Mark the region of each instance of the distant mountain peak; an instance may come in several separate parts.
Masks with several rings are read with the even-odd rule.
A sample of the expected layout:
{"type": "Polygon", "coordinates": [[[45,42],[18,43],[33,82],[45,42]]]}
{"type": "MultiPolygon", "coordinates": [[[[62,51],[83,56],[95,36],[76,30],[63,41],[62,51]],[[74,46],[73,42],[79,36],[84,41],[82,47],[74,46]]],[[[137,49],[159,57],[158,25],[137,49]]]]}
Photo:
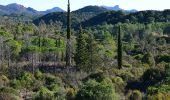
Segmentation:
{"type": "Polygon", "coordinates": [[[114,8],[120,8],[119,5],[115,5],[114,8]]]}
{"type": "Polygon", "coordinates": [[[15,3],[11,3],[13,4],[8,4],[7,7],[16,7],[25,8],[27,8],[22,5],[15,3]]]}
{"type": "Polygon", "coordinates": [[[28,8],[20,4],[14,3],[12,3],[5,6],[3,5],[0,5],[0,14],[3,15],[18,14],[23,14],[21,13],[36,15],[43,15],[54,12],[63,12],[65,11],[58,7],[55,7],[51,9],[44,11],[38,11],[30,7],[28,7],[28,8]]]}
{"type": "Polygon", "coordinates": [[[127,12],[137,12],[137,10],[135,9],[130,10],[126,10],[119,7],[121,6],[118,5],[116,5],[112,7],[105,6],[101,6],[109,10],[119,11],[120,10],[127,12]]]}

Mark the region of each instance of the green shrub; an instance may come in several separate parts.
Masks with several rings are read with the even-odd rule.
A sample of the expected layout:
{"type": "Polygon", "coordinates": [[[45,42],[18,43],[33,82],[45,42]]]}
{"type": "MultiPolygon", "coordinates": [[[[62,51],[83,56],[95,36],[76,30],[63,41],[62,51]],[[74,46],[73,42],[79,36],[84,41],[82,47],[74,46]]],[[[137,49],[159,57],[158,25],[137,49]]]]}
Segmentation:
{"type": "Polygon", "coordinates": [[[123,67],[128,68],[132,68],[132,65],[125,61],[123,61],[123,67]]]}
{"type": "Polygon", "coordinates": [[[159,93],[152,95],[147,95],[147,100],[170,100],[170,95],[168,94],[160,93],[159,91],[159,93]]]}
{"type": "Polygon", "coordinates": [[[112,81],[115,85],[116,92],[120,92],[119,93],[123,92],[126,84],[121,77],[116,77],[112,78],[112,81]]]}
{"type": "Polygon", "coordinates": [[[76,100],[119,100],[119,96],[115,93],[114,86],[113,87],[112,83],[108,83],[108,80],[100,82],[100,83],[94,80],[90,80],[88,81],[87,81],[83,87],[79,90],[76,96],[76,100]]]}
{"type": "Polygon", "coordinates": [[[28,88],[29,90],[30,86],[31,88],[34,82],[34,77],[31,73],[27,72],[23,72],[20,76],[19,79],[21,83],[22,87],[28,88]]]}
{"type": "Polygon", "coordinates": [[[44,87],[41,87],[34,99],[37,100],[54,100],[54,96],[53,91],[52,93],[49,89],[48,91],[48,88],[44,87]]]}
{"type": "Polygon", "coordinates": [[[137,54],[139,55],[135,55],[134,58],[138,60],[142,60],[143,56],[142,54],[137,54]]]}
{"type": "Polygon", "coordinates": [[[155,87],[151,86],[153,87],[148,87],[147,92],[147,94],[151,95],[156,94],[158,93],[158,89],[159,88],[155,87]]]}
{"type": "Polygon", "coordinates": [[[21,84],[19,80],[13,79],[15,80],[11,80],[10,82],[10,86],[15,89],[20,89],[21,88],[21,84]]]}
{"type": "Polygon", "coordinates": [[[155,65],[155,61],[154,57],[151,52],[149,52],[145,54],[142,59],[142,62],[147,64],[151,67],[154,67],[155,65]]]}
{"type": "Polygon", "coordinates": [[[158,55],[156,59],[158,63],[159,62],[164,62],[169,63],[170,61],[170,55],[168,54],[161,54],[163,55],[158,55]]]}
{"type": "Polygon", "coordinates": [[[32,86],[31,87],[34,92],[36,92],[40,90],[40,89],[44,84],[44,82],[39,80],[35,80],[32,86]]]}
{"type": "Polygon", "coordinates": [[[1,87],[0,89],[0,93],[5,93],[12,94],[16,96],[19,96],[19,91],[14,89],[10,87],[1,87]]]}
{"type": "Polygon", "coordinates": [[[142,100],[143,95],[142,94],[139,90],[135,90],[131,92],[130,92],[127,97],[126,99],[129,100],[142,100]]]}
{"type": "Polygon", "coordinates": [[[1,75],[0,78],[0,86],[4,86],[8,84],[9,82],[9,80],[7,76],[3,75],[1,75]]]}
{"type": "Polygon", "coordinates": [[[42,80],[43,78],[43,73],[38,70],[36,70],[35,74],[35,78],[39,80],[42,80]]]}
{"type": "Polygon", "coordinates": [[[7,93],[0,93],[0,100],[20,100],[19,96],[13,95],[15,94],[7,93]]]}
{"type": "Polygon", "coordinates": [[[46,74],[45,77],[45,82],[48,86],[49,85],[55,84],[62,85],[62,80],[60,78],[50,74],[46,74]]]}
{"type": "Polygon", "coordinates": [[[156,83],[161,81],[161,80],[165,79],[165,75],[166,76],[164,71],[160,69],[156,68],[152,68],[150,69],[149,69],[145,72],[144,73],[142,77],[143,81],[146,82],[150,82],[152,84],[156,84],[156,83]]]}
{"type": "Polygon", "coordinates": [[[77,92],[74,88],[67,88],[67,92],[66,99],[69,100],[74,100],[77,92]]]}

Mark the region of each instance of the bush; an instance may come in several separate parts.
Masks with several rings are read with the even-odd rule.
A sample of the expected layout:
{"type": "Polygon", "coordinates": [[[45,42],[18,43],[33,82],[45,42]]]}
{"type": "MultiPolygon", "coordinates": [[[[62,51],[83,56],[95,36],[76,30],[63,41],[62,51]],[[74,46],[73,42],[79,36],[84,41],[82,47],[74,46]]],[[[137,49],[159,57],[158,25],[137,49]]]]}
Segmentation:
{"type": "Polygon", "coordinates": [[[158,61],[156,62],[164,62],[169,63],[170,61],[170,55],[168,54],[164,54],[157,56],[156,60],[158,61]]]}
{"type": "Polygon", "coordinates": [[[60,78],[50,74],[46,74],[45,77],[45,82],[48,86],[49,85],[55,84],[62,85],[62,80],[60,78]]]}
{"type": "Polygon", "coordinates": [[[143,56],[142,54],[137,54],[139,55],[135,55],[134,58],[138,60],[142,60],[143,56]]]}
{"type": "Polygon", "coordinates": [[[60,86],[57,84],[53,84],[48,87],[50,91],[53,91],[54,93],[55,98],[56,98],[60,99],[65,97],[66,93],[65,88],[61,86],[60,86]]]}
{"type": "Polygon", "coordinates": [[[142,94],[139,90],[135,90],[131,92],[130,92],[127,97],[126,99],[129,100],[142,100],[143,95],[142,94]]]}
{"type": "Polygon", "coordinates": [[[7,94],[12,94],[16,96],[19,96],[19,91],[16,90],[12,88],[8,87],[1,87],[0,90],[1,95],[2,94],[6,93],[7,94]]]}
{"type": "Polygon", "coordinates": [[[155,60],[153,55],[151,55],[153,54],[149,52],[145,54],[142,59],[142,62],[147,64],[151,67],[155,66],[155,60]]]}
{"type": "Polygon", "coordinates": [[[54,100],[54,96],[53,91],[52,93],[49,89],[48,91],[48,88],[44,87],[41,87],[38,93],[35,97],[34,99],[37,100],[54,100]]]}
{"type": "Polygon", "coordinates": [[[45,83],[39,80],[35,80],[32,86],[32,87],[33,92],[36,92],[40,90],[40,89],[44,84],[45,83]]]}
{"type": "Polygon", "coordinates": [[[76,100],[119,100],[119,96],[116,94],[113,86],[112,83],[108,83],[108,80],[100,82],[100,83],[94,80],[91,80],[87,81],[83,87],[79,90],[76,96],[76,100]]]}
{"type": "Polygon", "coordinates": [[[8,93],[0,93],[0,100],[20,100],[19,96],[15,96],[14,94],[8,93]]]}
{"type": "Polygon", "coordinates": [[[20,76],[19,79],[21,83],[22,87],[24,87],[28,89],[33,86],[34,81],[34,77],[31,73],[27,72],[23,72],[20,76]]]}
{"type": "Polygon", "coordinates": [[[74,100],[77,92],[76,91],[74,88],[67,88],[67,95],[66,96],[67,100],[74,100]]]}
{"type": "Polygon", "coordinates": [[[170,100],[170,95],[169,94],[159,93],[161,92],[158,93],[153,95],[149,95],[147,96],[147,100],[170,100]]]}
{"type": "Polygon", "coordinates": [[[126,84],[121,77],[115,77],[111,79],[113,80],[112,81],[115,85],[116,92],[120,92],[118,93],[124,92],[124,89],[126,84]]]}
{"type": "Polygon", "coordinates": [[[144,82],[148,82],[151,84],[149,85],[156,84],[158,82],[159,82],[164,79],[165,79],[165,75],[166,76],[164,71],[156,68],[152,68],[150,69],[149,69],[145,72],[144,73],[142,77],[142,78],[144,82]]]}
{"type": "Polygon", "coordinates": [[[125,61],[123,61],[123,67],[128,68],[132,68],[132,65],[125,61]]]}
{"type": "Polygon", "coordinates": [[[122,70],[114,69],[113,72],[115,75],[121,77],[125,82],[134,80],[135,79],[134,75],[129,71],[131,70],[122,70]]]}
{"type": "Polygon", "coordinates": [[[43,78],[43,73],[38,70],[36,70],[35,74],[35,78],[39,80],[42,80],[43,78]]]}
{"type": "Polygon", "coordinates": [[[9,83],[9,79],[6,77],[8,76],[2,75],[0,77],[0,86],[4,86],[8,84],[9,83]]]}
{"type": "Polygon", "coordinates": [[[152,87],[148,87],[147,92],[147,94],[154,95],[152,94],[157,94],[158,92],[158,88],[154,87],[150,86],[152,87]]]}
{"type": "Polygon", "coordinates": [[[15,89],[20,89],[21,88],[21,84],[19,80],[13,79],[15,80],[11,80],[10,83],[10,87],[14,88],[15,89]]]}

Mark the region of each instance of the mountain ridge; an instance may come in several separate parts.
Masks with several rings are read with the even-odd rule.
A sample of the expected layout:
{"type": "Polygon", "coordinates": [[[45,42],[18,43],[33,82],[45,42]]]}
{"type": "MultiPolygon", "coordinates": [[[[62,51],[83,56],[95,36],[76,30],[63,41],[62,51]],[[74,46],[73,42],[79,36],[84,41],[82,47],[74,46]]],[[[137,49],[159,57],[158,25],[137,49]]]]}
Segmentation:
{"type": "Polygon", "coordinates": [[[14,3],[6,5],[0,5],[0,11],[1,15],[9,15],[14,13],[15,14],[20,14],[25,13],[35,15],[43,15],[54,12],[66,12],[64,10],[58,7],[55,7],[51,9],[48,9],[44,11],[38,11],[33,8],[29,7],[26,7],[20,4],[14,3]]]}
{"type": "Polygon", "coordinates": [[[100,6],[106,8],[107,9],[113,11],[111,10],[117,11],[122,10],[120,11],[131,12],[135,12],[139,11],[135,9],[127,10],[120,8],[120,6],[118,5],[116,5],[112,7],[106,6],[100,6]]]}

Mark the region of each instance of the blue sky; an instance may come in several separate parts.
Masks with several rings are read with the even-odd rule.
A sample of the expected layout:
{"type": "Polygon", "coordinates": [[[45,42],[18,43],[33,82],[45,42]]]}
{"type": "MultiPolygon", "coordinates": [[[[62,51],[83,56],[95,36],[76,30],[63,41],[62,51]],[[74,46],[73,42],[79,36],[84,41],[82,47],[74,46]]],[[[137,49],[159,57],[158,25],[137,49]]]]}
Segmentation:
{"type": "MultiPolygon", "coordinates": [[[[70,0],[71,2],[71,10],[75,10],[83,7],[89,5],[97,5],[102,6],[100,5],[112,6],[119,5],[121,8],[129,10],[129,9],[146,10],[157,10],[170,9],[170,0],[70,0]]],[[[27,7],[31,7],[37,10],[43,10],[50,9],[54,7],[59,7],[65,10],[66,10],[67,4],[67,0],[0,0],[0,4],[2,5],[6,5],[12,3],[16,3],[21,4],[27,7]]]]}

